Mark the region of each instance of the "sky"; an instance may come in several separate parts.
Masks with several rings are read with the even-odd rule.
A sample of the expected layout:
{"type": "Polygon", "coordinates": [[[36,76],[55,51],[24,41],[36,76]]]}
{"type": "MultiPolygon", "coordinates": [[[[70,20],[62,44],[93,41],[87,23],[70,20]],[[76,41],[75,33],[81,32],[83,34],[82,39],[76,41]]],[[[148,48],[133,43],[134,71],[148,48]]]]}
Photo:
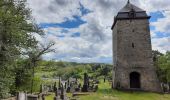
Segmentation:
{"type": "MultiPolygon", "coordinates": [[[[118,11],[123,7],[124,7],[128,0],[27,0],[28,7],[32,10],[32,15],[36,22],[45,32],[45,36],[41,37],[37,35],[34,36],[42,43],[47,43],[52,41],[56,43],[52,48],[56,49],[56,53],[49,53],[43,56],[44,59],[49,60],[64,61],[84,63],[92,63],[96,62],[101,63],[112,63],[112,32],[111,27],[114,20],[114,16],[116,16],[118,11]]],[[[145,10],[146,10],[147,14],[151,16],[150,24],[152,47],[153,50],[157,50],[163,53],[166,53],[166,51],[170,51],[170,8],[169,3],[170,5],[170,0],[130,0],[131,3],[145,10]]]]}

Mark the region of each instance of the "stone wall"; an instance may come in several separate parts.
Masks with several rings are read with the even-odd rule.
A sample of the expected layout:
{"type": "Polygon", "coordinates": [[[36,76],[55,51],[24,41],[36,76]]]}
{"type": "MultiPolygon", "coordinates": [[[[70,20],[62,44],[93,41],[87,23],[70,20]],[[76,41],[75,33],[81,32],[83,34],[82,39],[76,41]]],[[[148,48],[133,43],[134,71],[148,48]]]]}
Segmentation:
{"type": "Polygon", "coordinates": [[[151,41],[150,34],[149,23],[148,19],[132,19],[130,20],[117,20],[117,22],[113,30],[113,61],[114,65],[113,70],[114,70],[113,75],[113,87],[116,88],[127,89],[131,89],[130,86],[130,79],[129,77],[131,72],[137,72],[140,74],[140,78],[141,90],[150,91],[160,92],[161,90],[159,82],[157,78],[155,68],[153,65],[151,47],[151,41]]]}

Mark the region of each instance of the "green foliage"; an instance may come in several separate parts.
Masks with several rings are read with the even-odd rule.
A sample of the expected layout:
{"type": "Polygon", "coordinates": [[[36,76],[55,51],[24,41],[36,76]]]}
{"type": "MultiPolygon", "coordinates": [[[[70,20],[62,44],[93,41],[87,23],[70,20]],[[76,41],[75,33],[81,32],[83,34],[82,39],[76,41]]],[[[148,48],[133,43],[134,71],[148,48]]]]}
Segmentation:
{"type": "Polygon", "coordinates": [[[24,54],[26,52],[22,52],[25,51],[27,49],[36,47],[37,43],[36,39],[31,35],[39,33],[41,36],[42,32],[35,23],[34,24],[30,15],[30,10],[27,8],[26,7],[25,2],[26,4],[26,0],[0,0],[0,46],[0,70],[0,98],[4,98],[8,96],[9,92],[14,90],[15,86],[13,85],[15,81],[15,74],[17,77],[21,77],[19,76],[24,74],[18,72],[21,70],[20,68],[16,68],[17,66],[16,61],[17,63],[17,59],[21,58],[24,54]],[[20,70],[19,71],[15,71],[18,70],[20,70]],[[17,72],[16,74],[14,73],[17,72]]]}
{"type": "MultiPolygon", "coordinates": [[[[18,89],[14,91],[25,91],[30,92],[31,90],[31,81],[32,83],[31,79],[33,78],[29,77],[30,78],[26,81],[24,81],[26,82],[22,84],[17,88],[18,89]]],[[[40,86],[42,82],[41,78],[39,77],[34,77],[33,81],[34,79],[33,88],[33,92],[39,92],[40,90],[40,86]]]]}
{"type": "Polygon", "coordinates": [[[39,64],[38,70],[37,74],[41,76],[41,77],[54,78],[61,76],[63,80],[64,79],[67,79],[71,77],[73,78],[82,79],[85,72],[87,72],[89,76],[96,78],[101,78],[105,77],[111,79],[112,75],[111,71],[112,67],[112,65],[106,64],[96,64],[98,63],[94,64],[95,63],[89,64],[76,63],[70,62],[65,62],[61,61],[57,62],[53,61],[41,61],[39,64]]]}
{"type": "Polygon", "coordinates": [[[159,78],[161,81],[167,83],[165,82],[170,82],[170,52],[167,52],[167,53],[159,57],[157,62],[158,70],[158,74],[159,78]]]}

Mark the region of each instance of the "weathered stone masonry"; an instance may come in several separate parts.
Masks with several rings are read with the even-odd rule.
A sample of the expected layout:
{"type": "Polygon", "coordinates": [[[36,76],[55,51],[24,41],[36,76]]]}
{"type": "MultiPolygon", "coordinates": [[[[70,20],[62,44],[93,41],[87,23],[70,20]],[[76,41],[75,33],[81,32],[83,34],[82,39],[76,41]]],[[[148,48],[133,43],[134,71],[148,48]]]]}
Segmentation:
{"type": "Polygon", "coordinates": [[[146,12],[139,8],[128,2],[126,6],[121,10],[115,18],[114,23],[112,27],[113,33],[113,61],[114,65],[113,70],[113,88],[124,89],[136,89],[140,90],[157,92],[161,92],[161,88],[156,74],[155,68],[153,65],[152,55],[151,48],[151,41],[149,25],[149,16],[147,16],[146,12]]]}

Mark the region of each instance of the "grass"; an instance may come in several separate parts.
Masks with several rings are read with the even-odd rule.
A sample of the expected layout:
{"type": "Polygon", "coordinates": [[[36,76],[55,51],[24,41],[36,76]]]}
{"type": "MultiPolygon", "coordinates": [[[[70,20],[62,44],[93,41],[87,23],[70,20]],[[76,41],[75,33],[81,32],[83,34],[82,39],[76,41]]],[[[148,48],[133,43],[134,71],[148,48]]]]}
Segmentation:
{"type": "Polygon", "coordinates": [[[46,100],[54,100],[54,98],[55,94],[51,94],[53,95],[46,96],[45,99],[46,100]]]}
{"type": "Polygon", "coordinates": [[[84,96],[80,97],[80,100],[170,100],[170,94],[159,94],[155,93],[141,92],[125,92],[116,90],[112,90],[108,82],[104,83],[99,84],[99,90],[95,93],[90,93],[90,95],[86,96],[84,96]]]}
{"type": "MultiPolygon", "coordinates": [[[[99,88],[97,92],[93,93],[89,93],[89,95],[84,96],[80,96],[78,100],[170,100],[170,94],[159,94],[155,93],[143,92],[126,92],[115,90],[113,90],[109,87],[111,86],[108,82],[104,83],[102,81],[99,85],[99,88]]],[[[54,94],[52,95],[50,95],[46,97],[46,100],[53,100],[54,94]]],[[[70,94],[66,94],[70,96],[72,95],[70,94]]]]}

